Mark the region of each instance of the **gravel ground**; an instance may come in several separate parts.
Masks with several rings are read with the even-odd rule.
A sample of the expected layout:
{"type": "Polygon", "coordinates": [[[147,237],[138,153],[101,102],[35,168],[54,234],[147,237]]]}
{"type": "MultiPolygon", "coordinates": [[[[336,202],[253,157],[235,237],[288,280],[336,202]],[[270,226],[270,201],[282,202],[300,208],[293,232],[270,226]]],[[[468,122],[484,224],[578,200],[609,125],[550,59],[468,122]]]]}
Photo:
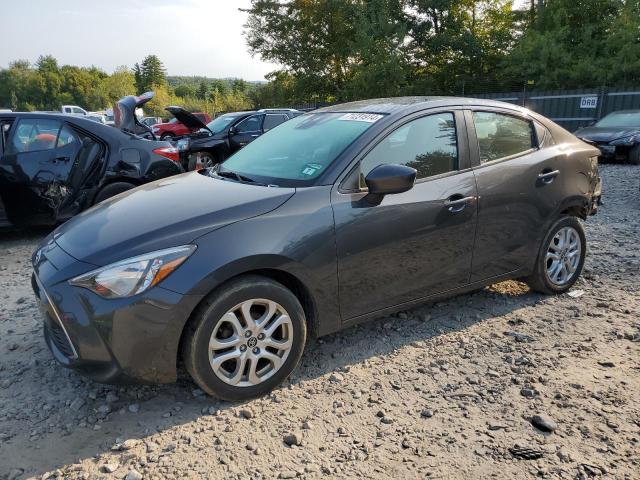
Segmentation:
{"type": "Polygon", "coordinates": [[[640,270],[640,218],[639,167],[609,165],[601,167],[606,197],[600,213],[587,222],[589,250],[585,273],[570,293],[555,298],[533,294],[521,282],[503,282],[479,292],[383,318],[310,343],[298,370],[286,385],[266,397],[240,405],[207,398],[186,378],[175,385],[114,387],[96,384],[56,365],[42,340],[40,319],[30,285],[29,257],[44,231],[0,236],[0,478],[95,478],[132,480],[142,478],[489,478],[640,478],[640,301],[638,277],[640,270]]]}

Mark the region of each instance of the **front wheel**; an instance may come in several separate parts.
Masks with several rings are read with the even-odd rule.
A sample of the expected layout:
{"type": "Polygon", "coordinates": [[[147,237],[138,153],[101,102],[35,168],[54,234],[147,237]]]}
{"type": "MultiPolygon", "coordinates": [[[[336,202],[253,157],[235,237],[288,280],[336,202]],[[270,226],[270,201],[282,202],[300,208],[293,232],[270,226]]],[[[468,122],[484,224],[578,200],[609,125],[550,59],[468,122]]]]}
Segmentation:
{"type": "Polygon", "coordinates": [[[264,395],[281,383],[291,374],[299,362],[306,342],[306,321],[304,311],[296,296],[281,284],[267,278],[253,275],[238,278],[212,293],[196,311],[187,328],[183,350],[183,358],[187,371],[202,390],[223,400],[240,401],[264,395]]]}
{"type": "Polygon", "coordinates": [[[198,153],[189,154],[188,171],[190,171],[210,168],[216,165],[219,161],[217,156],[208,152],[198,152],[198,153]]]}
{"type": "Polygon", "coordinates": [[[547,294],[561,294],[570,289],[579,277],[583,269],[586,251],[586,239],[582,225],[576,217],[570,216],[565,216],[556,221],[548,232],[541,245],[533,274],[524,280],[533,290],[547,294]]]}

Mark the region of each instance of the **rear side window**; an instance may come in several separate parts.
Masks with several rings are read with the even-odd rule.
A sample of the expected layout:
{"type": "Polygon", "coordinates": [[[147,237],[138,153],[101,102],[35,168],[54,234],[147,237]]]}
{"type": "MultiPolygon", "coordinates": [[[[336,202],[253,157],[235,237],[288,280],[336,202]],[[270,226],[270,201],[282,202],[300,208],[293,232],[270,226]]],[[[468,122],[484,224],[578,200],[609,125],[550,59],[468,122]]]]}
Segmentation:
{"type": "Polygon", "coordinates": [[[532,122],[515,116],[493,112],[473,112],[473,116],[480,156],[480,162],[484,163],[511,156],[530,150],[536,147],[535,139],[532,122]]]}
{"type": "Polygon", "coordinates": [[[78,141],[75,132],[71,128],[65,125],[61,129],[57,141],[56,148],[60,148],[71,144],[78,141]]]}
{"type": "Polygon", "coordinates": [[[55,147],[61,125],[60,121],[47,119],[26,119],[19,122],[15,131],[11,147],[14,153],[19,153],[39,151],[54,149],[55,147]]]}
{"type": "Polygon", "coordinates": [[[458,153],[455,121],[453,113],[445,112],[427,116],[411,121],[397,129],[378,144],[361,162],[361,172],[360,186],[364,188],[364,179],[369,172],[381,164],[401,164],[417,169],[417,178],[419,179],[450,172],[457,169],[458,161],[458,153]]]}
{"type": "Polygon", "coordinates": [[[281,124],[288,120],[288,116],[281,114],[267,114],[265,117],[263,128],[265,132],[281,124]]]}

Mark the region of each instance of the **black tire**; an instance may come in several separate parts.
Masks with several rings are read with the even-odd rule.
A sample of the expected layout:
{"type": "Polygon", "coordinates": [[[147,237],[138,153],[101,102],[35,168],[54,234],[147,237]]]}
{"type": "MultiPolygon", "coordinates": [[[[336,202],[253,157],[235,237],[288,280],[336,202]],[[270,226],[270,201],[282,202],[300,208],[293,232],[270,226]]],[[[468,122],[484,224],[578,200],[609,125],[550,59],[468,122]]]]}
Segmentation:
{"type": "Polygon", "coordinates": [[[539,249],[534,271],[530,276],[523,279],[529,286],[532,290],[546,294],[561,294],[569,290],[574,284],[580,276],[584,265],[586,250],[586,239],[583,227],[579,219],[573,216],[563,216],[553,224],[544,238],[539,249]],[[547,252],[556,234],[564,227],[571,227],[577,232],[581,242],[580,249],[580,258],[575,271],[566,283],[559,285],[552,282],[549,278],[547,272],[547,252]]]}
{"type": "Polygon", "coordinates": [[[175,138],[174,134],[170,133],[163,133],[162,135],[161,133],[160,140],[163,141],[169,141],[174,139],[175,138]]]}
{"type": "Polygon", "coordinates": [[[640,145],[635,146],[629,150],[628,155],[628,162],[633,165],[640,165],[640,145]]]}
{"type": "Polygon", "coordinates": [[[304,311],[296,296],[283,285],[268,278],[255,275],[247,275],[233,280],[211,293],[195,311],[185,330],[182,347],[183,359],[186,368],[192,378],[201,389],[210,395],[229,401],[241,401],[265,395],[282,382],[291,374],[300,361],[306,342],[307,329],[304,311]],[[280,367],[270,377],[255,385],[235,386],[225,382],[215,373],[209,358],[209,342],[216,328],[224,315],[236,306],[250,299],[265,299],[273,301],[282,306],[288,314],[292,325],[292,343],[286,358],[280,367]]]}
{"type": "Polygon", "coordinates": [[[107,199],[124,192],[132,189],[136,187],[136,185],[126,182],[115,182],[104,187],[103,189],[99,191],[94,200],[94,204],[97,204],[107,199]]]}

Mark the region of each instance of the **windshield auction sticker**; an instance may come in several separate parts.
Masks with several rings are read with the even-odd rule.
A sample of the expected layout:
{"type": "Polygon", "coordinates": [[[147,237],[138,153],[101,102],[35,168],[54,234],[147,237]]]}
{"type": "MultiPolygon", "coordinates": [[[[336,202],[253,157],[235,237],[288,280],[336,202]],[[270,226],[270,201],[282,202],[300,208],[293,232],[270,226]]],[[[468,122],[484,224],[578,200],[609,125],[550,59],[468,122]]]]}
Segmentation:
{"type": "Polygon", "coordinates": [[[384,116],[380,114],[364,113],[347,113],[339,118],[338,120],[351,121],[358,121],[362,122],[373,123],[384,116]]]}

